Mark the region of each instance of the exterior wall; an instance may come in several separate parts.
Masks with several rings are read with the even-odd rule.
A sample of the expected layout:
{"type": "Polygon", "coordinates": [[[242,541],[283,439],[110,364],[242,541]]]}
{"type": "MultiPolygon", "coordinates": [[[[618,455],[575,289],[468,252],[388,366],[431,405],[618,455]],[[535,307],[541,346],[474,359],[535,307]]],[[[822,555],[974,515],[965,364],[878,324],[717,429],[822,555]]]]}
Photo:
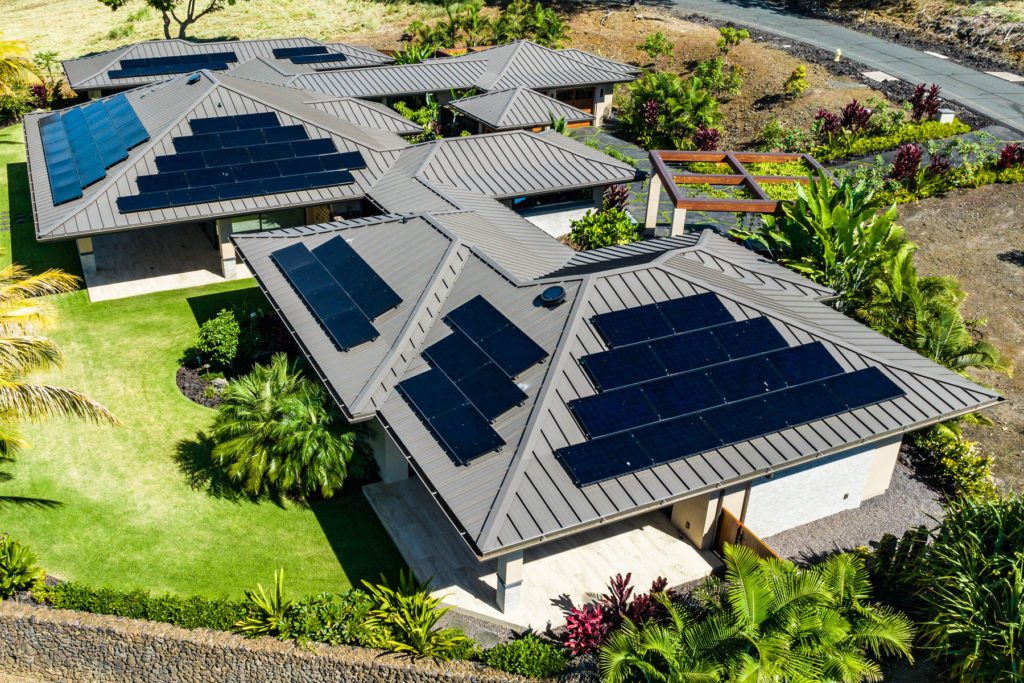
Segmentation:
{"type": "MultiPolygon", "coordinates": [[[[750,493],[744,522],[754,533],[763,538],[842,511],[858,507],[867,488],[875,457],[875,446],[868,446],[812,463],[774,475],[770,480],[763,477],[754,481],[750,493]]],[[[741,511],[725,505],[735,515],[740,518],[741,511]]]]}
{"type": "Polygon", "coordinates": [[[899,453],[902,442],[901,437],[893,437],[892,439],[876,447],[874,451],[874,455],[862,499],[865,500],[882,494],[888,489],[892,475],[899,453]]]}
{"type": "Polygon", "coordinates": [[[307,649],[271,638],[247,639],[233,634],[202,629],[192,631],[164,624],[115,617],[49,609],[0,601],[0,679],[7,680],[7,676],[37,680],[74,682],[97,681],[180,683],[218,682],[275,683],[338,681],[349,683],[402,683],[527,681],[517,676],[464,662],[438,662],[428,659],[415,660],[363,648],[315,646],[307,649]]]}
{"type": "Polygon", "coordinates": [[[706,493],[674,504],[671,509],[671,518],[673,525],[677,527],[694,546],[702,550],[710,550],[714,544],[714,534],[719,495],[706,493]]]}
{"type": "Polygon", "coordinates": [[[401,449],[383,427],[379,421],[375,419],[371,425],[373,456],[379,470],[380,477],[385,484],[407,479],[409,475],[409,464],[401,449]]]}
{"type": "Polygon", "coordinates": [[[305,210],[305,217],[306,225],[314,225],[331,221],[331,207],[327,205],[317,205],[319,206],[307,207],[305,210]]]}
{"type": "Polygon", "coordinates": [[[592,109],[592,113],[594,117],[593,126],[601,126],[605,117],[610,114],[613,98],[614,84],[608,84],[595,87],[594,92],[594,97],[592,109]]]}

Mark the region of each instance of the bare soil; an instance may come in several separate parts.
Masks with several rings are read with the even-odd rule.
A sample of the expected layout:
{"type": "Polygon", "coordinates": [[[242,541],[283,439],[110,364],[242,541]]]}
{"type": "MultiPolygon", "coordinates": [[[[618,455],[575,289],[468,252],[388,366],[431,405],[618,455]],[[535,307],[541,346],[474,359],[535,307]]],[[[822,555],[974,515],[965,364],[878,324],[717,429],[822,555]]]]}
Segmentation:
{"type": "MultiPolygon", "coordinates": [[[[1024,230],[1024,217],[1019,210],[1024,204],[1024,184],[986,186],[971,190],[962,190],[901,207],[901,223],[910,239],[920,246],[916,259],[920,274],[955,276],[969,295],[963,307],[965,318],[987,318],[987,324],[981,328],[981,336],[995,345],[1020,368],[1024,368],[1024,252],[1019,238],[1024,230]]],[[[994,474],[1004,488],[1024,492],[1024,372],[1011,377],[1000,373],[976,372],[976,378],[1002,392],[1008,401],[988,412],[997,424],[993,427],[966,427],[967,438],[978,442],[982,452],[995,456],[994,474]]]]}

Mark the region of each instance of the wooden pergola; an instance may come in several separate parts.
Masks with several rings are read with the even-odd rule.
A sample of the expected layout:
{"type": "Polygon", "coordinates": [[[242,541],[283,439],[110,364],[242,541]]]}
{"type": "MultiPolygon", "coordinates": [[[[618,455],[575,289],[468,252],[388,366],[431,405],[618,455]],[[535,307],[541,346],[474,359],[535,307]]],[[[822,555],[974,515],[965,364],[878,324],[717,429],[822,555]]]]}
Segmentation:
{"type": "Polygon", "coordinates": [[[806,184],[810,181],[807,176],[752,175],[744,165],[748,163],[782,163],[801,160],[813,171],[818,179],[824,177],[835,183],[835,178],[810,155],[802,153],[761,153],[755,152],[650,150],[649,155],[655,172],[651,177],[645,219],[645,228],[654,229],[657,222],[661,187],[664,186],[674,204],[671,226],[671,235],[683,234],[687,210],[756,213],[779,213],[782,201],[770,199],[761,184],[800,182],[806,184]],[[750,194],[751,198],[716,198],[683,196],[679,184],[740,185],[750,194]],[[702,162],[726,164],[733,173],[711,174],[670,169],[665,162],[702,162]]]}

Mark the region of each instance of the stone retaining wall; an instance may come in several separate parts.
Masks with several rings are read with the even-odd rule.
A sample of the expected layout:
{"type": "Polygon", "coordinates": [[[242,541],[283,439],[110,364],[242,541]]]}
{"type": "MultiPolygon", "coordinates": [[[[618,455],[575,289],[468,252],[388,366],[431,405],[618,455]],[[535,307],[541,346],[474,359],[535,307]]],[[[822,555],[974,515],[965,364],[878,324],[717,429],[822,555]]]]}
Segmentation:
{"type": "Polygon", "coordinates": [[[437,681],[470,682],[524,681],[529,680],[471,663],[411,659],[363,648],[315,646],[307,650],[269,637],[251,640],[230,633],[201,629],[192,631],[165,624],[109,616],[50,609],[6,601],[0,603],[0,681],[5,674],[48,681],[87,682],[99,681],[180,683],[222,681],[253,683],[322,683],[326,681],[344,681],[348,683],[425,683],[437,681]]]}

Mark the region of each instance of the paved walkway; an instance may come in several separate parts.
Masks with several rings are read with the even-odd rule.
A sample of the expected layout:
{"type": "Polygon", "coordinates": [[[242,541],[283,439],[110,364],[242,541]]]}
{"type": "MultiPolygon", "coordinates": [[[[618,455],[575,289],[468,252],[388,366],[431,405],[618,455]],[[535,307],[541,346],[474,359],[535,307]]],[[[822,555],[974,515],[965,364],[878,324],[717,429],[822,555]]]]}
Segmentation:
{"type": "Polygon", "coordinates": [[[817,47],[832,53],[841,48],[842,56],[911,83],[936,83],[942,87],[944,97],[1020,132],[1024,132],[1024,85],[968,68],[949,59],[922,52],[825,21],[787,12],[762,0],[661,0],[649,4],[672,7],[722,21],[730,21],[756,28],[817,47]]]}

